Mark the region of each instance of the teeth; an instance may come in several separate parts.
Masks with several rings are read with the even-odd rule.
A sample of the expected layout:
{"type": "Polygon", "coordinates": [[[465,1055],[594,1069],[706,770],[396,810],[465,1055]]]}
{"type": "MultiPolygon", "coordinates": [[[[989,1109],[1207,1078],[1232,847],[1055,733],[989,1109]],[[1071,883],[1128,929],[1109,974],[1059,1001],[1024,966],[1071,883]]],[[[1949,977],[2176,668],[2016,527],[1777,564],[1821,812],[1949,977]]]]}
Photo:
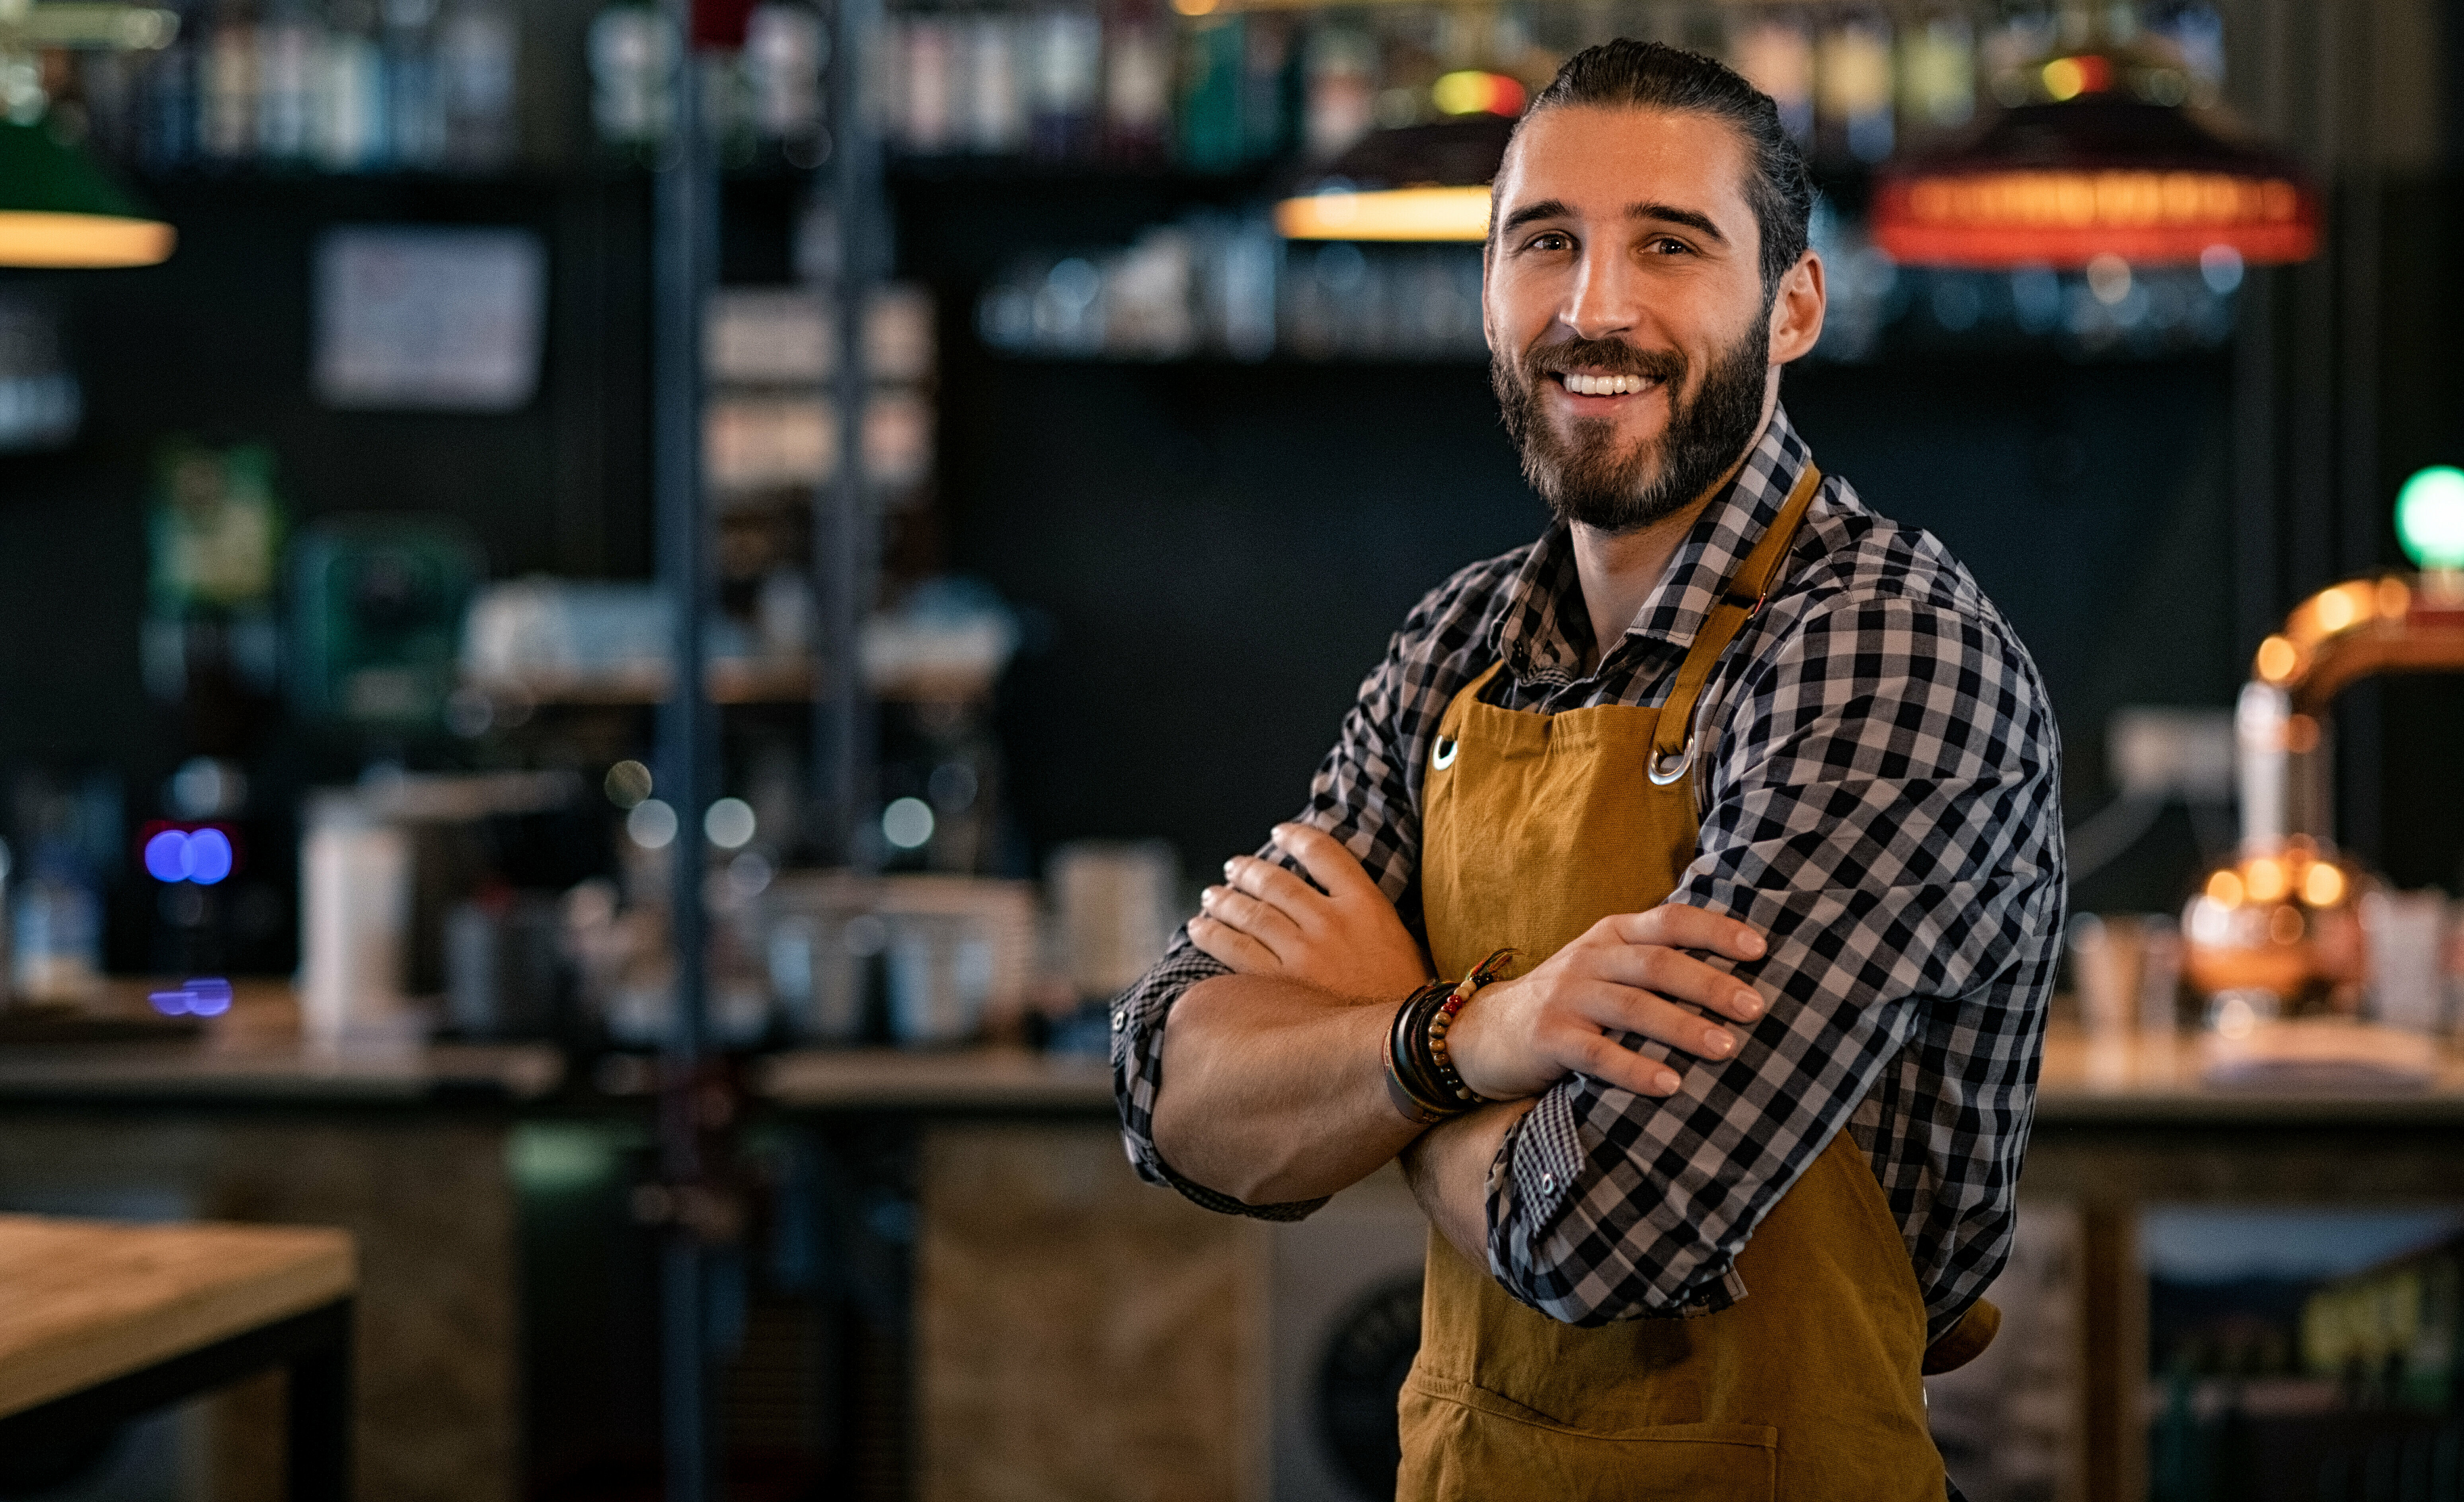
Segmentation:
{"type": "Polygon", "coordinates": [[[1564,384],[1572,393],[1585,395],[1617,395],[1638,393],[1648,384],[1644,378],[1634,375],[1595,376],[1569,372],[1564,377],[1564,384]]]}

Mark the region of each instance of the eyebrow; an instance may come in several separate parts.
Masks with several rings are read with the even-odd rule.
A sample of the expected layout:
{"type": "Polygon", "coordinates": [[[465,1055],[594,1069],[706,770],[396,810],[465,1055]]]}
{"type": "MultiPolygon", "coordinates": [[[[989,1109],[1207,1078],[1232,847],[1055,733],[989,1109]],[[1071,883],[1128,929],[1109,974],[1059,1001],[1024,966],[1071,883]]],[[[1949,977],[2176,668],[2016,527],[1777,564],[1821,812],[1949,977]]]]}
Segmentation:
{"type": "MultiPolygon", "coordinates": [[[[1727,245],[1727,238],[1708,216],[1699,211],[1656,202],[1641,202],[1627,206],[1624,216],[1630,220],[1667,222],[1694,229],[1719,244],[1727,245]]],[[[1524,205],[1508,214],[1500,229],[1501,235],[1512,232],[1527,225],[1540,220],[1573,217],[1572,210],[1561,200],[1546,199],[1524,205]]]]}

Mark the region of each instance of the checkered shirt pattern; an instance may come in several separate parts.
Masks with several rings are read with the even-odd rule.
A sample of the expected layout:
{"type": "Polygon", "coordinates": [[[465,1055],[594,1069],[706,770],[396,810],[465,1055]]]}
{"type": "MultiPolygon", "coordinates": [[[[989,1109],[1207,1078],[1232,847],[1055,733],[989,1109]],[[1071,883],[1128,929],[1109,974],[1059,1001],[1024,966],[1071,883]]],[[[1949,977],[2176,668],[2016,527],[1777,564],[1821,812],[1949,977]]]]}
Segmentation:
{"type": "MultiPolygon", "coordinates": [[[[2010,626],[1937,539],[1876,516],[1838,476],[1825,476],[1793,550],[1785,579],[1720,663],[1698,708],[1700,845],[1670,900],[1732,915],[1769,936],[1766,959],[1731,967],[1772,1004],[1730,1061],[1698,1061],[1636,1037],[1622,1041],[1681,1072],[1679,1093],[1654,1099],[1573,1075],[1547,1092],[1508,1136],[1488,1179],[1490,1270],[1513,1296],[1555,1319],[1580,1325],[1711,1312],[1746,1293],[1733,1263],[1757,1224],[1843,1126],[1869,1160],[1900,1225],[1938,1336],[1972,1303],[2006,1262],[2065,902],[2057,735],[2045,687],[2010,626]]],[[[1452,696],[1502,657],[1488,698],[1531,713],[1662,702],[1722,585],[1775,517],[1811,453],[1782,411],[1775,413],[1730,489],[1705,511],[1620,642],[1589,675],[1581,668],[1591,634],[1566,529],[1458,573],[1419,602],[1367,678],[1300,816],[1344,842],[1419,933],[1419,806],[1431,741],[1452,696]]],[[[1152,971],[1114,1004],[1112,1059],[1128,1153],[1139,1174],[1220,1211],[1290,1221],[1324,1203],[1250,1206],[1179,1178],[1158,1156],[1151,1131],[1166,1026],[1176,998],[1222,969],[1183,934],[1152,971]]]]}

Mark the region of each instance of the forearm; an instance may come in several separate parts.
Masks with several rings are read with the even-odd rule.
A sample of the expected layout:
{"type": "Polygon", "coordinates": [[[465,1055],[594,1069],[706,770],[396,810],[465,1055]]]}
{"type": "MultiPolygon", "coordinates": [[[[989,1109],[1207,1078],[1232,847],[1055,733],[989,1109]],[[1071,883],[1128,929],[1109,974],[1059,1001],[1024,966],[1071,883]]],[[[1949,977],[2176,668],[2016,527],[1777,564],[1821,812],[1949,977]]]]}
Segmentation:
{"type": "Polygon", "coordinates": [[[1261,976],[1225,975],[1197,983],[1176,1003],[1163,1033],[1161,1080],[1152,1119],[1156,1148],[1176,1174],[1253,1205],[1322,1198],[1356,1182],[1395,1157],[1421,1130],[1396,1112],[1386,1094],[1383,1059],[1388,1028],[1399,1000],[1347,1000],[1295,983],[1261,976]]]}
{"type": "Polygon", "coordinates": [[[1415,1197],[1433,1226],[1474,1267],[1488,1268],[1487,1178],[1509,1130],[1534,1104],[1527,1098],[1493,1106],[1432,1128],[1402,1152],[1401,1164],[1415,1197]]]}

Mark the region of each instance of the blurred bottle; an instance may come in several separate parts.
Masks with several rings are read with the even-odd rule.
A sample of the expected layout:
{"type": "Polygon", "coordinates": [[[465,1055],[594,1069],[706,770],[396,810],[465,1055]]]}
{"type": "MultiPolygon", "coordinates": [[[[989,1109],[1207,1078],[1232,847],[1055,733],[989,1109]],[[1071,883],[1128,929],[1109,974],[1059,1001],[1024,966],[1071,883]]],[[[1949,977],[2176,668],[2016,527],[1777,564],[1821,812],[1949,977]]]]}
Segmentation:
{"type": "Polygon", "coordinates": [[[1894,83],[1889,22],[1878,15],[1845,17],[1825,29],[1816,55],[1817,98],[1817,151],[1831,159],[1848,158],[1865,164],[1879,163],[1890,154],[1894,138],[1894,83]]]}
{"type": "Polygon", "coordinates": [[[1029,151],[1034,157],[1052,162],[1083,160],[1092,155],[1101,122],[1103,76],[1101,25],[1094,12],[1075,10],[1057,10],[1038,14],[1029,21],[1029,151]]]}
{"type": "Polygon", "coordinates": [[[222,0],[212,14],[203,45],[197,137],[201,156],[220,165],[235,165],[254,156],[258,136],[259,53],[253,18],[243,0],[222,0]]]}
{"type": "Polygon", "coordinates": [[[389,153],[394,166],[429,171],[443,165],[445,128],[433,33],[437,0],[382,0],[389,153]]]}
{"type": "Polygon", "coordinates": [[[1801,21],[1767,13],[1747,22],[1733,34],[1729,60],[1739,73],[1775,100],[1783,126],[1803,144],[1813,144],[1815,64],[1812,40],[1801,21]]]}
{"type": "Polygon", "coordinates": [[[375,0],[332,0],[319,72],[313,150],[319,166],[331,172],[365,171],[385,165],[386,104],[384,55],[379,39],[379,18],[375,0]]]}
{"type": "Polygon", "coordinates": [[[969,151],[985,156],[1013,156],[1023,150],[1028,131],[1023,75],[1023,29],[1018,19],[996,10],[970,15],[963,30],[961,74],[964,80],[961,96],[965,108],[964,144],[969,151]]]}
{"type": "Polygon", "coordinates": [[[621,3],[603,8],[591,24],[587,43],[593,88],[593,119],[601,142],[646,163],[671,129],[673,112],[673,80],[677,50],[672,27],[657,10],[642,3],[621,3]]]}
{"type": "Polygon", "coordinates": [[[322,24],[304,0],[271,0],[255,33],[257,55],[255,114],[256,155],[269,166],[293,166],[310,157],[323,36],[322,24]]]}
{"type": "Polygon", "coordinates": [[[1324,161],[1340,153],[1367,134],[1374,124],[1376,63],[1375,45],[1367,33],[1347,25],[1327,25],[1310,33],[1306,50],[1306,100],[1303,135],[1308,155],[1324,161]]]}
{"type": "Polygon", "coordinates": [[[445,166],[461,172],[500,171],[513,163],[517,147],[516,99],[518,32],[515,14],[499,0],[455,0],[437,22],[435,63],[444,131],[443,155],[445,166]]]}
{"type": "Polygon", "coordinates": [[[1269,161],[1283,157],[1294,144],[1300,85],[1296,28],[1287,16],[1260,13],[1246,17],[1242,102],[1244,157],[1251,162],[1269,161]]]}
{"type": "Polygon", "coordinates": [[[957,29],[951,17],[930,12],[908,15],[902,27],[898,55],[902,83],[898,137],[903,149],[917,155],[938,155],[951,150],[956,142],[957,29]]]}
{"type": "Polygon", "coordinates": [[[827,41],[819,14],[807,5],[773,2],[759,6],[748,19],[743,63],[754,126],[761,142],[775,145],[792,167],[808,168],[818,165],[824,154],[821,80],[827,41]]]}
{"type": "Polygon", "coordinates": [[[182,28],[172,44],[140,64],[140,86],[135,117],[137,157],[149,170],[169,171],[189,166],[198,152],[197,132],[200,109],[197,77],[201,54],[193,33],[199,13],[192,9],[183,12],[182,28]]]}
{"type": "Polygon", "coordinates": [[[1898,73],[1900,107],[1903,121],[1916,129],[1951,130],[1966,124],[1972,116],[1977,84],[1973,30],[1964,13],[1938,14],[1902,31],[1898,73]]]}
{"type": "Polygon", "coordinates": [[[1199,172],[1229,171],[1241,166],[1247,152],[1247,136],[1243,118],[1246,51],[1244,17],[1237,15],[1208,15],[1192,21],[1182,32],[1182,89],[1178,135],[1179,156],[1182,166],[1199,172]]]}
{"type": "Polygon", "coordinates": [[[1156,163],[1166,156],[1171,86],[1171,47],[1168,24],[1152,0],[1123,0],[1110,15],[1105,39],[1105,151],[1111,160],[1133,166],[1156,163]]]}

